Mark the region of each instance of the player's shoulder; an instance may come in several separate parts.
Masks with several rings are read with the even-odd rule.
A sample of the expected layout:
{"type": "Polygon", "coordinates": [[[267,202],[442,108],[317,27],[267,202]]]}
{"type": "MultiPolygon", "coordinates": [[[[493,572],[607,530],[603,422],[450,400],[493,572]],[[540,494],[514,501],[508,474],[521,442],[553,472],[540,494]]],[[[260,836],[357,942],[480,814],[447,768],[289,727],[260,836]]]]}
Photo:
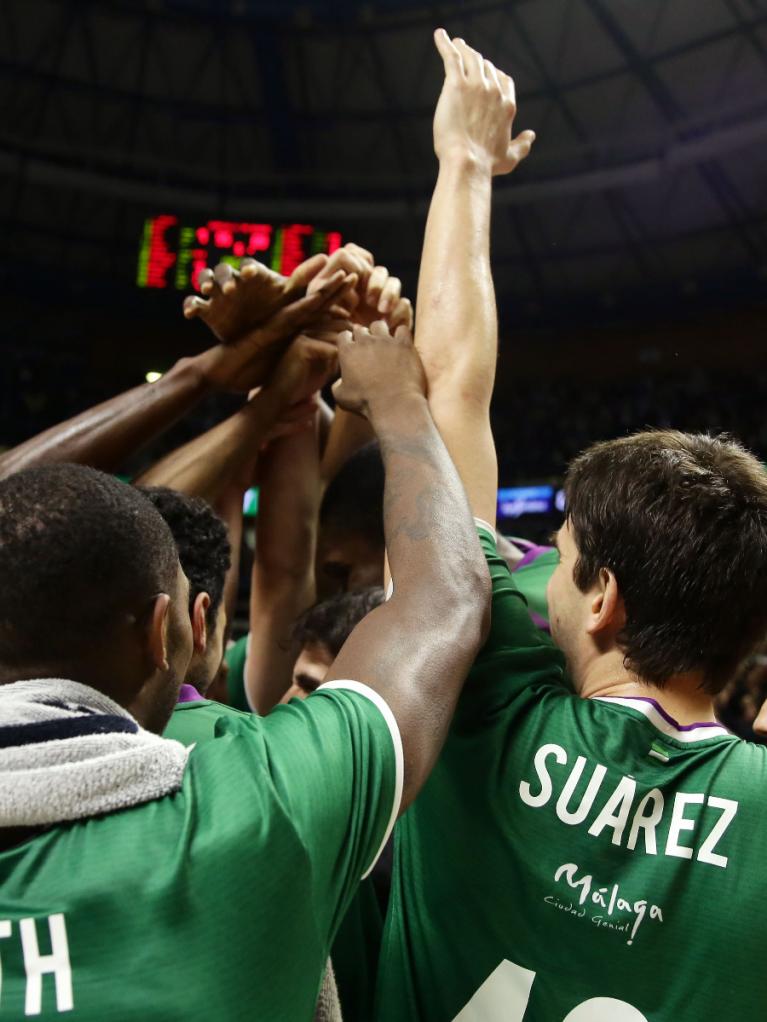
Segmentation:
{"type": "Polygon", "coordinates": [[[248,721],[255,716],[251,713],[246,713],[224,704],[209,700],[196,700],[178,704],[174,709],[164,733],[165,737],[177,740],[187,745],[207,742],[219,736],[224,723],[239,720],[248,721]]]}
{"type": "Polygon", "coordinates": [[[620,745],[629,752],[636,751],[634,746],[647,748],[647,755],[661,764],[687,762],[692,767],[724,773],[737,779],[743,789],[758,791],[761,799],[767,782],[767,746],[744,740],[717,721],[682,724],[673,718],[655,699],[644,697],[599,697],[584,699],[576,696],[571,710],[582,735],[603,736],[609,733],[613,738],[620,733],[620,745]]]}
{"type": "Polygon", "coordinates": [[[202,699],[180,703],[175,706],[171,720],[178,719],[180,715],[185,715],[193,711],[197,717],[214,718],[220,717],[235,718],[251,718],[253,714],[214,700],[202,699]]]}

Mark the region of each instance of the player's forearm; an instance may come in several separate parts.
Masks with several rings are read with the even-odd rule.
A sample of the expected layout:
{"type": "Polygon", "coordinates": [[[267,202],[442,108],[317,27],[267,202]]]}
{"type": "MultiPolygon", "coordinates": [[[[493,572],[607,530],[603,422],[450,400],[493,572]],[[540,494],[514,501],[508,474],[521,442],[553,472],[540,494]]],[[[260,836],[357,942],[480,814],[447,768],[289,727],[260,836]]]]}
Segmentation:
{"type": "Polygon", "coordinates": [[[427,374],[430,400],[455,387],[455,381],[460,379],[463,394],[479,402],[488,401],[493,387],[497,347],[497,322],[494,291],[490,267],[490,236],[491,176],[489,168],[468,158],[454,155],[442,161],[427,220],[418,286],[416,344],[427,374]]]}
{"type": "Polygon", "coordinates": [[[425,366],[429,389],[429,401],[434,420],[465,486],[474,513],[492,523],[495,519],[497,480],[497,461],[490,427],[489,414],[497,355],[497,324],[494,292],[489,259],[491,176],[487,166],[454,156],[442,161],[428,217],[419,282],[416,345],[425,366]]]}
{"type": "Polygon", "coordinates": [[[460,478],[436,429],[426,401],[412,399],[407,408],[399,407],[388,409],[374,420],[385,470],[384,507],[384,524],[386,548],[398,603],[419,603],[425,592],[430,592],[429,607],[418,611],[421,618],[432,617],[436,624],[444,610],[451,610],[454,602],[461,604],[464,592],[472,593],[474,584],[480,582],[483,589],[487,573],[460,478]],[[439,608],[440,600],[445,600],[445,608],[439,608]]]}
{"type": "Polygon", "coordinates": [[[165,486],[193,496],[201,497],[215,505],[231,482],[256,456],[260,445],[273,425],[282,407],[282,402],[266,388],[240,410],[205,433],[172,452],[142,474],[135,482],[140,485],[152,485],[165,486]]]}
{"type": "Polygon", "coordinates": [[[327,447],[336,413],[321,396],[318,399],[318,422],[319,444],[320,457],[323,458],[327,447]]]}
{"type": "Polygon", "coordinates": [[[251,706],[259,713],[268,713],[290,687],[296,654],[291,638],[296,618],[315,601],[314,567],[319,501],[319,462],[317,433],[313,428],[273,441],[261,459],[259,512],[257,520],[256,546],[251,583],[249,656],[246,667],[246,693],[251,706]]]}
{"type": "Polygon", "coordinates": [[[318,440],[316,428],[307,428],[298,433],[275,439],[260,458],[260,496],[256,532],[257,537],[255,561],[269,585],[279,582],[284,578],[302,579],[313,569],[317,532],[320,495],[318,440]]]}
{"type": "Polygon", "coordinates": [[[231,550],[231,562],[224,585],[224,603],[227,615],[227,622],[231,625],[236,609],[239,580],[239,573],[243,526],[243,486],[233,480],[222,494],[215,507],[216,511],[226,524],[231,550]]]}
{"type": "Polygon", "coordinates": [[[142,385],[104,402],[18,446],[0,457],[0,478],[43,463],[71,462],[88,465],[106,471],[114,471],[132,454],[166,430],[205,396],[211,388],[197,358],[186,358],[181,360],[156,383],[142,385]]]}
{"type": "Polygon", "coordinates": [[[414,797],[432,767],[445,736],[458,694],[487,629],[489,605],[489,579],[461,482],[432,421],[426,402],[420,399],[404,407],[392,408],[373,420],[380,443],[385,470],[384,527],[394,587],[393,597],[358,625],[331,668],[331,678],[356,677],[378,690],[390,706],[402,731],[406,762],[404,805],[414,797]]]}
{"type": "Polygon", "coordinates": [[[333,479],[354,453],[375,438],[375,433],[366,419],[337,407],[321,463],[321,478],[325,486],[333,479]]]}
{"type": "Polygon", "coordinates": [[[291,685],[293,670],[299,650],[292,637],[296,620],[314,601],[314,581],[312,572],[307,572],[303,579],[294,579],[272,588],[257,578],[259,569],[255,569],[251,594],[251,620],[249,649],[245,670],[245,689],[248,702],[254,711],[265,715],[278,704],[291,685]]]}

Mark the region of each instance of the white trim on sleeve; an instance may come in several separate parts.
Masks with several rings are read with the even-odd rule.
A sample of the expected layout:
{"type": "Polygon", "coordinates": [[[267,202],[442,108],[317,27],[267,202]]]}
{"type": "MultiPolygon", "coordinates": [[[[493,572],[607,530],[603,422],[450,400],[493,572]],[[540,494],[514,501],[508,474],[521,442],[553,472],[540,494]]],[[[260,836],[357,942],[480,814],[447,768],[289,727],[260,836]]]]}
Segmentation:
{"type": "Polygon", "coordinates": [[[404,776],[404,756],[400,732],[395,717],[389,706],[380,694],[365,684],[354,680],[336,680],[320,685],[316,691],[331,689],[349,690],[363,696],[373,703],[378,709],[386,722],[392,741],[395,757],[395,785],[392,811],[381,843],[369,866],[360,879],[364,879],[370,874],[381,855],[394,827],[401,806],[404,776]]]}
{"type": "Polygon", "coordinates": [[[479,529],[486,531],[495,543],[497,540],[497,531],[493,526],[481,518],[475,517],[474,520],[475,526],[479,529]]]}
{"type": "Polygon", "coordinates": [[[246,653],[243,665],[243,688],[246,702],[251,712],[261,715],[257,709],[253,706],[248,693],[248,686],[247,682],[249,665],[249,661],[251,654],[251,632],[248,630],[246,642],[246,653]]]}

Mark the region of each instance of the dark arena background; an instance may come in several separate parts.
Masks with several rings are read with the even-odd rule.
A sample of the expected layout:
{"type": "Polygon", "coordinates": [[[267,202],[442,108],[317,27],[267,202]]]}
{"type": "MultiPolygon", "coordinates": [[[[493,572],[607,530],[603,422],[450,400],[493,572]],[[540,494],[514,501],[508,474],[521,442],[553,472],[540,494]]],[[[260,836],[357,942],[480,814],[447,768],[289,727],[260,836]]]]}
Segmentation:
{"type": "MultiPolygon", "coordinates": [[[[304,0],[154,0],[150,2],[3,0],[0,39],[1,376],[0,445],[10,447],[55,423],[169,368],[179,356],[203,350],[208,331],[182,318],[182,298],[194,290],[201,267],[250,255],[287,274],[306,256],[357,241],[403,281],[403,293],[414,298],[425,216],[436,169],[430,123],[443,74],[430,37],[435,23],[466,39],[515,77],[519,110],[516,126],[537,131],[535,152],[516,174],[495,185],[492,255],[502,337],[492,420],[500,457],[499,517],[505,532],[542,542],[561,518],[561,478],[568,459],[590,442],[651,425],[732,433],[767,460],[767,0],[516,0],[435,4],[304,0]]],[[[229,413],[237,401],[209,399],[125,469],[130,474],[229,413]]]]}

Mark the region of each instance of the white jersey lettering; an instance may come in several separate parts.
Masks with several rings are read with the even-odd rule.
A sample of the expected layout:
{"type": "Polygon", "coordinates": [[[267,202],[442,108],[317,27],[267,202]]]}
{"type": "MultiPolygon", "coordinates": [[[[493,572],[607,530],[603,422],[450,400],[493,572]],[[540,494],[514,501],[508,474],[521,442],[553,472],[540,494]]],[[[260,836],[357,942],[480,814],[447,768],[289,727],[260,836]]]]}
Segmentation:
{"type": "Polygon", "coordinates": [[[662,818],[665,805],[665,801],[662,793],[658,788],[653,788],[642,798],[635,812],[627,843],[627,848],[633,851],[636,846],[640,828],[644,833],[645,853],[653,855],[657,854],[656,829],[662,818]],[[649,814],[644,814],[650,800],[654,805],[649,814]]]}
{"type": "Polygon", "coordinates": [[[697,855],[699,861],[726,868],[728,863],[728,857],[720,854],[714,854],[714,849],[735,817],[738,809],[738,801],[712,796],[708,796],[707,806],[722,810],[722,815],[715,823],[709,835],[702,843],[697,855]]]}
{"type": "Polygon", "coordinates": [[[48,917],[48,924],[51,946],[51,953],[47,955],[40,955],[35,918],[26,918],[19,920],[26,978],[25,1012],[27,1016],[40,1014],[42,1010],[42,981],[45,974],[53,974],[55,979],[56,1003],[58,1012],[73,1010],[72,976],[64,914],[58,913],[48,917]]]}
{"type": "Polygon", "coordinates": [[[658,832],[666,820],[668,830],[662,854],[675,858],[692,859],[726,869],[729,857],[716,851],[737,813],[738,805],[736,801],[702,793],[675,792],[672,803],[657,787],[645,792],[637,802],[637,782],[631,774],[620,777],[612,790],[604,793],[605,802],[599,797],[608,779],[608,769],[598,762],[592,766],[584,755],[575,756],[568,773],[551,771],[551,761],[560,766],[568,766],[569,754],[560,744],[548,743],[538,748],[533,758],[533,768],[538,784],[523,779],[519,785],[520,799],[529,806],[540,810],[555,799],[553,808],[561,823],[571,826],[588,824],[588,835],[598,839],[609,829],[611,843],[633,852],[637,850],[641,834],[644,842],[640,850],[649,855],[658,855],[658,832]],[[720,813],[703,840],[701,831],[706,832],[705,811],[709,807],[720,813]],[[579,799],[577,795],[590,768],[592,774],[579,799]],[[703,807],[692,816],[692,806],[703,807]]]}
{"type": "Polygon", "coordinates": [[[607,771],[603,765],[597,763],[587,788],[577,809],[573,811],[568,810],[569,802],[579,782],[587,762],[586,758],[579,755],[556,804],[557,817],[563,822],[570,825],[576,825],[584,822],[594,803],[597,794],[607,771]]]}
{"type": "Polygon", "coordinates": [[[588,833],[594,837],[598,836],[607,826],[613,830],[612,843],[620,846],[636,792],[636,783],[632,777],[622,777],[614,791],[599,814],[590,827],[588,833]]]}
{"type": "Polygon", "coordinates": [[[679,843],[680,836],[683,831],[694,831],[697,821],[684,817],[686,805],[704,804],[704,794],[678,792],[675,796],[670,826],[665,849],[665,855],[688,859],[693,857],[693,848],[679,843]]]}
{"type": "Polygon", "coordinates": [[[564,749],[556,744],[546,744],[538,749],[534,758],[534,768],[537,774],[540,785],[540,790],[537,795],[532,795],[530,783],[521,781],[519,788],[520,797],[528,805],[535,808],[539,808],[547,804],[552,794],[553,789],[552,782],[546,767],[546,760],[549,756],[553,755],[557,763],[564,765],[567,761],[567,755],[564,749]]]}

